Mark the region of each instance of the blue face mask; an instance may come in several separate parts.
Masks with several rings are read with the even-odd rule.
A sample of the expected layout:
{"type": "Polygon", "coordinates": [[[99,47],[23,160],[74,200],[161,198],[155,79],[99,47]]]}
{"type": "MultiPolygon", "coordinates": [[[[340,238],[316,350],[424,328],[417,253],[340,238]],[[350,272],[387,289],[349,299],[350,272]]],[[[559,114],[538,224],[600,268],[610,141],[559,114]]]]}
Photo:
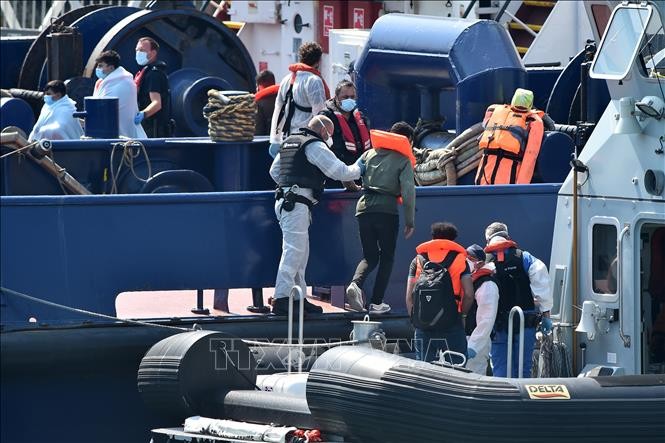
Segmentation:
{"type": "Polygon", "coordinates": [[[136,61],[139,66],[144,66],[148,64],[148,57],[146,52],[141,51],[137,51],[136,54],[136,61]]]}
{"type": "Polygon", "coordinates": [[[345,112],[349,112],[353,111],[356,107],[357,106],[356,101],[357,100],[350,98],[348,98],[341,101],[340,108],[345,112]]]}
{"type": "Polygon", "coordinates": [[[53,97],[49,95],[45,95],[44,94],[43,99],[46,105],[53,105],[53,104],[55,101],[53,97]]]}
{"type": "Polygon", "coordinates": [[[100,68],[96,68],[95,72],[97,77],[100,79],[102,79],[106,78],[108,74],[103,72],[104,71],[100,68]]]}

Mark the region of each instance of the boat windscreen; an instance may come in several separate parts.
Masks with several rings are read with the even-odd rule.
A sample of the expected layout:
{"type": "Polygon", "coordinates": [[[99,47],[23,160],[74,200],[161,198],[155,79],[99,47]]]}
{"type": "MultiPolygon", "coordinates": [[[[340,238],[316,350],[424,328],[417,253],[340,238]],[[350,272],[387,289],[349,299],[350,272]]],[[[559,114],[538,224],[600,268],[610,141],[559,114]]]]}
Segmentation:
{"type": "Polygon", "coordinates": [[[619,6],[614,12],[601,43],[600,48],[591,68],[591,78],[621,80],[627,76],[639,50],[649,23],[653,14],[652,6],[633,5],[619,6]]]}

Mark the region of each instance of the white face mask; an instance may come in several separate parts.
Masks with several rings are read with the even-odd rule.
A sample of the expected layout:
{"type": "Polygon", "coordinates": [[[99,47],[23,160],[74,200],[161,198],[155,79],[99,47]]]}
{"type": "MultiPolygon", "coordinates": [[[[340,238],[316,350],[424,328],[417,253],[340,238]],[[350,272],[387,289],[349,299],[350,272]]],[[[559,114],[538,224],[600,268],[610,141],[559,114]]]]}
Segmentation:
{"type": "Polygon", "coordinates": [[[325,139],[322,135],[322,138],[324,138],[324,143],[330,148],[332,147],[333,143],[332,137],[330,133],[328,132],[327,128],[323,122],[320,118],[317,118],[318,121],[322,126],[327,136],[325,139]]]}
{"type": "Polygon", "coordinates": [[[136,54],[136,61],[139,66],[144,66],[148,64],[148,56],[146,52],[141,51],[137,51],[136,54]]]}

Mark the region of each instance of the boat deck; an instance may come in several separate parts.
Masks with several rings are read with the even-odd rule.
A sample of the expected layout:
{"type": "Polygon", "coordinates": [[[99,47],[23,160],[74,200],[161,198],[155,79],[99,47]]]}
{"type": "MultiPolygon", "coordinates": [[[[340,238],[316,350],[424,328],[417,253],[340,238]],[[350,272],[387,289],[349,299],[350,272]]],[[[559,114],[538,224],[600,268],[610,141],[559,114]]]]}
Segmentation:
{"type": "MultiPolygon", "coordinates": [[[[197,302],[197,290],[174,290],[172,291],[144,291],[126,292],[119,294],[116,300],[116,314],[120,318],[187,317],[191,317],[197,302]]],[[[209,309],[209,316],[232,316],[255,315],[257,314],[246,309],[252,302],[252,292],[250,288],[245,289],[230,289],[228,297],[229,312],[214,308],[214,290],[208,289],[203,291],[203,307],[209,309]]],[[[311,296],[312,288],[308,287],[308,301],[322,307],[325,313],[345,312],[345,309],[334,306],[327,300],[321,300],[311,296]]],[[[274,288],[263,288],[263,295],[264,306],[269,306],[268,299],[274,295],[274,288]]]]}

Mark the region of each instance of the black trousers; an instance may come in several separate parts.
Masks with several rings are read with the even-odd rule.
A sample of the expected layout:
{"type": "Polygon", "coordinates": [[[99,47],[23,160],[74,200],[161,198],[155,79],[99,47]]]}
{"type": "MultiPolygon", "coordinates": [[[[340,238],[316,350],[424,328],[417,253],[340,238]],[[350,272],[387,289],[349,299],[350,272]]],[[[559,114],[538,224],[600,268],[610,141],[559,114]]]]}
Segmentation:
{"type": "Polygon", "coordinates": [[[378,213],[366,213],[357,216],[363,254],[363,258],[358,265],[352,281],[362,288],[368,274],[378,266],[377,274],[371,300],[372,304],[382,304],[392,269],[399,226],[399,218],[398,214],[378,213]]]}

